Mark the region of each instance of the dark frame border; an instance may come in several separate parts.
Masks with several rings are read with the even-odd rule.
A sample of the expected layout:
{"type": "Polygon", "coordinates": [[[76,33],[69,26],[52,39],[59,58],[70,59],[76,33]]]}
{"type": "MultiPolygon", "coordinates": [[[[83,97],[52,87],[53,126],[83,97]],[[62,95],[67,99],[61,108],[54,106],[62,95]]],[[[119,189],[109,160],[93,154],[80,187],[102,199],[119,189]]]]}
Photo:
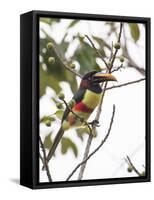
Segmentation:
{"type": "Polygon", "coordinates": [[[144,182],[149,182],[151,179],[151,159],[150,161],[151,153],[151,145],[150,141],[151,137],[151,93],[151,76],[150,78],[151,71],[150,67],[151,51],[150,45],[151,41],[151,22],[150,18],[134,17],[124,16],[102,15],[91,14],[73,13],[58,12],[42,11],[33,11],[21,15],[20,34],[20,52],[21,50],[20,57],[21,72],[20,75],[21,85],[20,89],[21,93],[20,99],[21,105],[20,109],[21,113],[20,147],[20,184],[34,189],[45,188],[57,188],[61,187],[84,186],[96,185],[113,184],[127,183],[144,182]],[[39,183],[39,67],[38,69],[39,63],[39,17],[47,17],[57,18],[74,19],[103,21],[130,22],[144,23],[146,28],[146,50],[145,54],[146,60],[146,105],[146,131],[146,170],[147,174],[143,177],[110,178],[108,179],[99,179],[76,181],[66,181],[47,183],[39,183]],[[26,88],[26,95],[24,92],[26,88]],[[27,107],[23,105],[26,103],[27,107]],[[26,84],[28,80],[29,84],[26,84]],[[29,147],[26,147],[28,143],[29,147]]]}

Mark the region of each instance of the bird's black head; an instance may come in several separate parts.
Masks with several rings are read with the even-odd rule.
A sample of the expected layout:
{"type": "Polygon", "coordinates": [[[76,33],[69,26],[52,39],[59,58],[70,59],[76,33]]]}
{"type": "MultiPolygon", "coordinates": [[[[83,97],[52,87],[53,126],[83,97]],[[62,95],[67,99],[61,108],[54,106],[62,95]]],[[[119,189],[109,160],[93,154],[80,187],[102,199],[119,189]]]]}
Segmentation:
{"type": "Polygon", "coordinates": [[[94,86],[99,86],[99,83],[107,81],[117,81],[115,77],[114,76],[110,74],[106,74],[101,72],[94,71],[90,71],[92,72],[89,72],[83,76],[80,86],[80,88],[86,88],[84,89],[90,88],[94,86]]]}

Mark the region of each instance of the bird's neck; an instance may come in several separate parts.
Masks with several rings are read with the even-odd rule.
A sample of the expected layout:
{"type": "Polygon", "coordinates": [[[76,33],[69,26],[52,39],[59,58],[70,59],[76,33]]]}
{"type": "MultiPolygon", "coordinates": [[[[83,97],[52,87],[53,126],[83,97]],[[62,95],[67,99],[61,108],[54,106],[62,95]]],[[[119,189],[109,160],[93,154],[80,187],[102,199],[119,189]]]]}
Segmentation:
{"type": "Polygon", "coordinates": [[[100,85],[98,83],[97,85],[93,85],[89,88],[87,89],[98,94],[102,92],[102,89],[100,85]]]}
{"type": "Polygon", "coordinates": [[[86,80],[85,80],[81,82],[79,89],[85,90],[89,90],[96,93],[101,93],[102,91],[102,89],[100,85],[98,84],[91,84],[86,80]]]}

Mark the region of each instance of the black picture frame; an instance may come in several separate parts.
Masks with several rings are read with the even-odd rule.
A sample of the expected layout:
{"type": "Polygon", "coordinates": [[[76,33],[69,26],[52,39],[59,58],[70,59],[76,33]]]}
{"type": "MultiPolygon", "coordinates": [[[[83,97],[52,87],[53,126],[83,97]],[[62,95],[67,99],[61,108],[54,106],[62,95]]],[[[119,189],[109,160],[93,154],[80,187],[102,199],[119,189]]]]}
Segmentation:
{"type": "Polygon", "coordinates": [[[150,181],[150,153],[151,155],[150,146],[150,138],[151,116],[150,87],[150,46],[151,41],[150,34],[150,18],[137,17],[121,16],[104,15],[73,13],[58,12],[42,11],[32,11],[21,15],[20,18],[20,184],[33,189],[46,188],[70,187],[75,186],[86,186],[95,185],[114,184],[125,183],[146,182],[150,181]],[[97,180],[87,180],[77,181],[61,182],[43,183],[39,183],[39,139],[39,81],[39,71],[37,66],[39,65],[39,59],[38,55],[39,49],[39,17],[50,17],[70,19],[102,20],[111,21],[129,22],[133,22],[144,23],[146,28],[146,131],[146,176],[141,177],[121,178],[117,178],[97,180]]]}

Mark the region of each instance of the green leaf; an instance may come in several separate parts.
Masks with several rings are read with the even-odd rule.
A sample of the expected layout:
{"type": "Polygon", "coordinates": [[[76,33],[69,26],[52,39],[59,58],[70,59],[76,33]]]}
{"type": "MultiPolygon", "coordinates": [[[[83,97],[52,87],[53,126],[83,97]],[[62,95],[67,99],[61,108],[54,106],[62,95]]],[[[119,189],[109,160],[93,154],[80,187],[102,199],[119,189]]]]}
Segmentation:
{"type": "Polygon", "coordinates": [[[84,42],[80,42],[80,46],[77,49],[74,54],[73,59],[78,61],[80,65],[80,73],[83,74],[87,73],[88,72],[94,70],[98,70],[99,72],[100,68],[96,62],[96,57],[98,57],[98,56],[93,48],[88,44],[84,42]]]}
{"type": "Polygon", "coordinates": [[[76,158],[78,154],[78,150],[75,144],[75,143],[72,142],[72,140],[66,137],[63,137],[61,141],[61,150],[62,154],[66,154],[69,149],[72,149],[75,156],[76,158]]]}
{"type": "Polygon", "coordinates": [[[44,123],[48,120],[51,122],[55,121],[55,118],[51,116],[43,116],[40,120],[40,122],[44,123]]]}
{"type": "Polygon", "coordinates": [[[72,27],[78,23],[80,21],[78,20],[73,20],[69,25],[67,28],[68,29],[72,27]]]}
{"type": "Polygon", "coordinates": [[[53,143],[51,139],[51,133],[52,135],[51,131],[45,138],[44,142],[44,146],[46,149],[50,149],[53,143]]]}
{"type": "Polygon", "coordinates": [[[58,93],[61,91],[61,86],[60,88],[59,82],[54,76],[49,74],[48,72],[43,70],[41,64],[40,66],[40,97],[45,94],[46,87],[48,86],[52,88],[58,93]]]}
{"type": "Polygon", "coordinates": [[[77,128],[76,131],[78,137],[83,141],[84,138],[82,137],[86,134],[89,134],[89,129],[86,125],[86,127],[77,128]]]}
{"type": "Polygon", "coordinates": [[[63,116],[64,110],[60,109],[58,110],[53,114],[57,116],[56,117],[60,119],[61,120],[63,116]]]}
{"type": "Polygon", "coordinates": [[[53,23],[58,22],[60,22],[60,19],[56,18],[52,18],[42,17],[41,16],[40,21],[46,23],[50,25],[53,23]]]}
{"type": "Polygon", "coordinates": [[[139,27],[137,23],[129,23],[130,32],[132,37],[135,42],[137,42],[140,36],[140,32],[139,27]]]}
{"type": "Polygon", "coordinates": [[[100,48],[99,49],[104,57],[106,56],[106,54],[103,48],[106,47],[110,50],[111,50],[111,47],[105,42],[107,41],[105,41],[101,38],[100,37],[92,36],[92,38],[96,41],[100,48]]]}

